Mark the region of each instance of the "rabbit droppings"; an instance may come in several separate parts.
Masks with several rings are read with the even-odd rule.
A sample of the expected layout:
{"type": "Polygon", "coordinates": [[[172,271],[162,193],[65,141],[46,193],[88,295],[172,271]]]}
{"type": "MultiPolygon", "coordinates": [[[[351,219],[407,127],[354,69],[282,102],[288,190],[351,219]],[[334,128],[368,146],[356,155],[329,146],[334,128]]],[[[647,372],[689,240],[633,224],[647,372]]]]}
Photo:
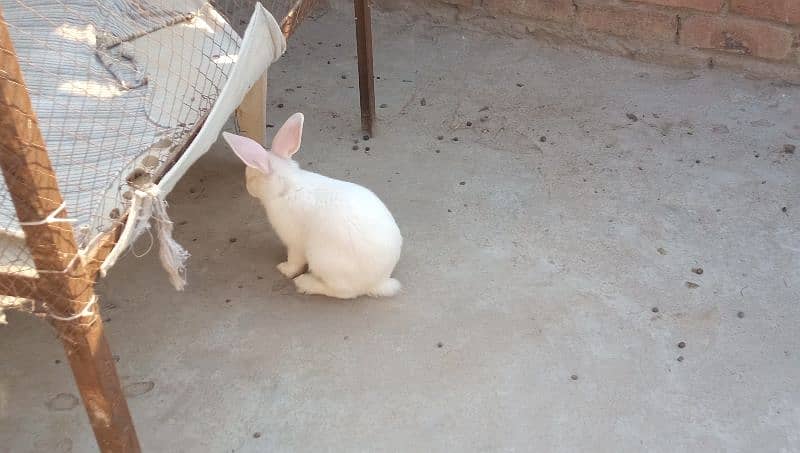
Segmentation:
{"type": "Polygon", "coordinates": [[[300,148],[304,116],[300,113],[296,113],[287,120],[274,137],[271,150],[267,151],[254,140],[224,132],[223,137],[237,155],[246,165],[246,186],[249,193],[260,200],[276,233],[287,248],[288,260],[277,265],[277,269],[285,276],[293,279],[298,293],[318,294],[345,299],[366,295],[377,297],[396,295],[401,289],[400,281],[390,277],[401,255],[402,236],[392,214],[375,194],[362,186],[330,178],[301,169],[292,157],[300,148]],[[303,273],[307,264],[309,272],[303,273]]]}

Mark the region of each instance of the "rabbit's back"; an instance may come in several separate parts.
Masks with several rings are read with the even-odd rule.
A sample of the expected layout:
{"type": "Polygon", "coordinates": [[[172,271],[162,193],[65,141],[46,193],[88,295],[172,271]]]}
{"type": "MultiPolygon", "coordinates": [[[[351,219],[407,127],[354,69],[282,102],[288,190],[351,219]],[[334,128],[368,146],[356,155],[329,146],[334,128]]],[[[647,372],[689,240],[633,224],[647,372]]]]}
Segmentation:
{"type": "Polygon", "coordinates": [[[372,192],[363,186],[331,178],[327,183],[317,187],[314,198],[316,203],[307,226],[307,254],[312,268],[321,260],[329,261],[328,265],[338,267],[342,273],[351,273],[373,278],[388,277],[399,259],[402,246],[402,235],[391,213],[381,200],[372,192]]]}

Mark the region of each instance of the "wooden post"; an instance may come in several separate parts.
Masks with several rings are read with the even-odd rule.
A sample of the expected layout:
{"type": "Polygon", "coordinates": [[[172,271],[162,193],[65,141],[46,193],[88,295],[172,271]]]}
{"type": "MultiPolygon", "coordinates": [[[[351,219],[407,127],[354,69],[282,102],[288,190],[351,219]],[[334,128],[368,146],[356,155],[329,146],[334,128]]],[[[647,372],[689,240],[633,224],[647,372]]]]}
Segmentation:
{"type": "MultiPolygon", "coordinates": [[[[0,11],[0,165],[19,220],[23,223],[39,222],[60,209],[63,201],[28,94],[5,22],[0,11]]],[[[103,330],[98,304],[94,304],[91,314],[68,321],[50,320],[59,333],[101,452],[139,452],[140,448],[111,354],[103,330]]],[[[41,224],[23,225],[27,245],[39,274],[35,292],[36,299],[45,303],[50,314],[64,318],[80,313],[95,297],[92,280],[80,259],[76,259],[77,249],[71,224],[62,222],[46,222],[41,224]]],[[[66,211],[62,208],[56,218],[66,217],[66,211]]]]}
{"type": "Polygon", "coordinates": [[[354,0],[355,12],[359,83],[361,117],[362,129],[369,134],[373,135],[373,124],[375,116],[375,103],[373,61],[370,0],[354,0]]]}
{"type": "Polygon", "coordinates": [[[267,73],[265,72],[258,80],[248,92],[240,105],[236,111],[236,117],[239,128],[243,135],[256,141],[267,148],[266,137],[266,113],[267,91],[267,73]]]}

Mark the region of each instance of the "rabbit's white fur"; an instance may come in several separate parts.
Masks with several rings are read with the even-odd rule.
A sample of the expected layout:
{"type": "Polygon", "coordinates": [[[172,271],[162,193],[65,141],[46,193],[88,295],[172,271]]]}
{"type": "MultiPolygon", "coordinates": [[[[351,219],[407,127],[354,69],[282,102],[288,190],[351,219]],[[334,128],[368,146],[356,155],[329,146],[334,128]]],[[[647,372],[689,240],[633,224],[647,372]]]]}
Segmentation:
{"type": "Polygon", "coordinates": [[[377,296],[393,296],[401,290],[400,282],[390,277],[401,254],[402,236],[391,213],[375,194],[362,186],[330,178],[301,169],[291,157],[299,148],[302,131],[303,115],[298,113],[289,118],[276,135],[271,151],[266,151],[254,141],[226,133],[225,139],[248,166],[246,170],[247,191],[260,200],[276,233],[287,248],[288,260],[276,266],[282,274],[293,279],[298,292],[348,299],[364,295],[377,296]],[[307,264],[309,272],[303,273],[307,264]]]}

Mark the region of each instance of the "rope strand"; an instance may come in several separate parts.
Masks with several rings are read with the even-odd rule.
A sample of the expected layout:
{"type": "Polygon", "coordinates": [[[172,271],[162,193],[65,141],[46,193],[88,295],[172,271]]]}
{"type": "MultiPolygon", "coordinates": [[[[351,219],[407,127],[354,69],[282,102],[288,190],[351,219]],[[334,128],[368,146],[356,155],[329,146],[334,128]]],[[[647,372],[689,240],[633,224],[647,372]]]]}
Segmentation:
{"type": "Polygon", "coordinates": [[[73,223],[77,222],[77,219],[67,218],[58,218],[56,217],[59,213],[65,209],[65,202],[62,202],[62,204],[43,219],[38,221],[18,222],[20,226],[36,226],[53,223],[73,223]]]}

